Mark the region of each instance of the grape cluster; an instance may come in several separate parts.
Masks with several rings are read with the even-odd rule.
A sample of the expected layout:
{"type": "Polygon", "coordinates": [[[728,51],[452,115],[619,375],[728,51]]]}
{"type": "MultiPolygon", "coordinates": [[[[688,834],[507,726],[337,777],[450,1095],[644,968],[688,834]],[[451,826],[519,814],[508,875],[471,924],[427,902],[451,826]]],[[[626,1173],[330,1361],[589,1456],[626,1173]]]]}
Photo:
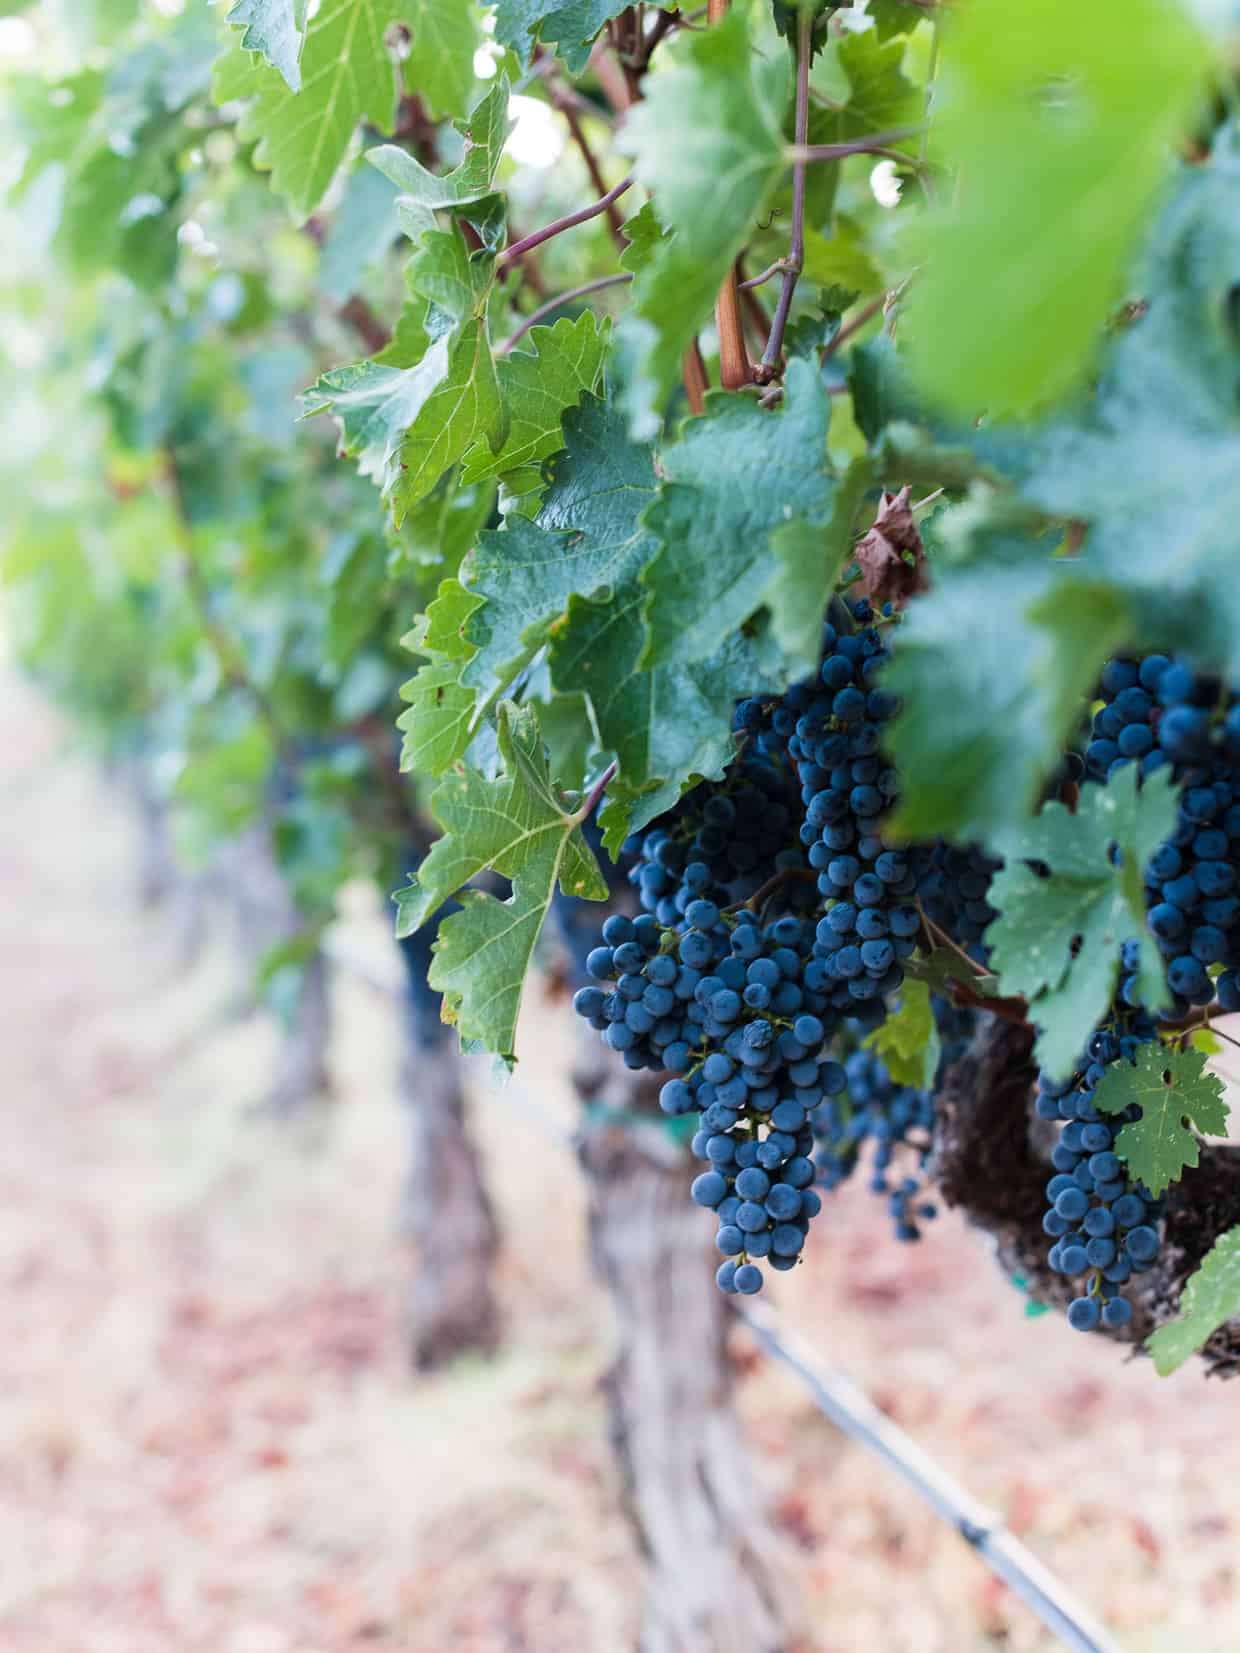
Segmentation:
{"type": "Polygon", "coordinates": [[[1120,1328],[1129,1322],[1133,1310],[1120,1289],[1131,1277],[1149,1269],[1159,1253],[1159,1204],[1142,1185],[1131,1183],[1115,1150],[1115,1137],[1129,1117],[1139,1116],[1139,1109],[1104,1118],[1094,1105],[1094,1091],[1109,1066],[1133,1058],[1140,1044],[1156,1037],[1153,1022],[1141,1012],[1128,1012],[1095,1031],[1078,1071],[1062,1082],[1041,1074],[1035,1110],[1041,1117],[1062,1122],[1062,1130],[1051,1157],[1055,1171],[1046,1188],[1049,1204],[1042,1226],[1053,1242],[1048,1259],[1053,1270],[1082,1280],[1082,1291],[1068,1306],[1068,1321],[1076,1329],[1120,1328]]]}
{"type": "MultiPolygon", "coordinates": [[[[722,1289],[753,1292],[762,1284],[756,1261],[767,1257],[776,1269],[790,1269],[801,1252],[810,1219],[822,1204],[812,1189],[814,1124],[825,1098],[840,1093],[845,1083],[844,1069],[826,1057],[824,1048],[836,1025],[825,997],[806,984],[813,930],[807,922],[789,913],[763,927],[750,913],[741,913],[731,933],[729,954],[698,980],[695,997],[702,1037],[700,1057],[686,1076],[669,1079],[660,1093],[661,1106],[672,1115],[699,1109],[702,1121],[691,1146],[710,1166],[691,1186],[694,1200],[715,1210],[720,1224],[716,1242],[726,1260],[717,1277],[722,1289]]],[[[679,943],[682,958],[694,931],[679,943]]]]}
{"type": "Polygon", "coordinates": [[[628,876],[637,889],[641,905],[666,928],[684,929],[686,908],[694,899],[709,898],[722,905],[743,899],[776,871],[804,866],[804,858],[794,840],[787,768],[754,746],[744,752],[724,783],[696,788],[659,825],[627,842],[626,848],[635,859],[628,876]]]}
{"type": "Polygon", "coordinates": [[[716,903],[702,897],[688,904],[684,917],[691,926],[680,938],[648,913],[631,919],[621,914],[611,914],[603,924],[602,943],[587,953],[585,971],[601,985],[585,985],[574,994],[574,1009],[602,1034],[605,1044],[622,1055],[628,1068],[687,1072],[693,1053],[708,1032],[725,1025],[711,1014],[711,995],[697,992],[704,979],[726,986],[721,979],[707,974],[714,965],[726,962],[731,934],[716,903]]]}
{"type": "MultiPolygon", "coordinates": [[[[1168,765],[1179,787],[1177,824],[1170,838],[1155,852],[1145,871],[1145,890],[1149,927],[1166,962],[1167,982],[1176,1000],[1174,1015],[1211,1002],[1216,992],[1224,1009],[1240,1009],[1240,883],[1236,877],[1240,851],[1240,702],[1222,713],[1218,682],[1197,674],[1188,663],[1153,654],[1138,662],[1116,658],[1105,667],[1099,688],[1103,704],[1095,715],[1084,762],[1092,779],[1106,780],[1127,764],[1137,762],[1143,776],[1168,765]],[[1216,986],[1209,973],[1211,966],[1223,967],[1216,986]]],[[[1129,972],[1120,991],[1127,1004],[1136,1003],[1136,979],[1129,972]]]]}
{"type": "MultiPolygon", "coordinates": [[[[999,864],[978,847],[888,844],[878,826],[898,798],[898,780],[880,745],[897,702],[878,680],[889,655],[870,604],[834,602],[824,625],[819,671],[780,695],[740,701],[734,717],[740,751],[724,781],[701,784],[626,847],[642,912],[636,919],[612,914],[585,963],[592,982],[577,993],[574,1007],[632,1067],[665,1072],[659,1103],[670,1116],[697,1116],[692,1150],[707,1164],[692,1182],[692,1199],[716,1214],[720,1288],[743,1295],[762,1289],[764,1262],[778,1271],[795,1267],[822,1196],[867,1164],[872,1191],[886,1198],[899,1240],[914,1241],[936,1209],[924,1185],[934,1126],[934,1091],[899,1084],[861,1037],[882,1022],[928,919],[980,962],[993,911],[986,897],[999,864]]],[[[1105,779],[1134,761],[1145,775],[1168,764],[1180,789],[1179,821],[1145,875],[1150,926],[1166,959],[1178,1010],[1213,997],[1212,968],[1224,1007],[1240,1009],[1240,893],[1233,894],[1240,830],[1240,709],[1222,715],[1217,687],[1180,662],[1160,656],[1108,664],[1085,759],[1069,754],[1057,783],[1105,779]]],[[[1123,947],[1120,994],[1073,1076],[1061,1083],[1042,1076],[1036,1110],[1061,1125],[1044,1222],[1053,1268],[1082,1281],[1068,1314],[1074,1327],[1123,1327],[1133,1312],[1121,1288],[1157,1258],[1160,1206],[1141,1185],[1131,1185],[1114,1145],[1124,1119],[1103,1120],[1093,1101],[1102,1074],[1156,1035],[1154,1021],[1135,1001],[1139,943],[1123,947]]],[[[974,1016],[935,996],[944,1067],[958,1056],[974,1016]]]]}
{"type": "Polygon", "coordinates": [[[882,1019],[882,1001],[903,983],[902,961],[912,953],[921,920],[911,901],[917,890],[917,871],[911,854],[887,847],[877,829],[878,818],[892,806],[898,790],[894,769],[879,752],[882,725],[896,712],[897,700],[876,682],[888,655],[876,628],[863,624],[873,617],[868,603],[857,603],[852,611],[864,629],[843,633],[829,621],[823,628],[823,660],[816,679],[792,686],[772,715],[773,731],[785,738],[799,779],[806,816],[799,832],[827,908],[815,934],[816,977],[836,1008],[871,1026],[882,1019]]]}
{"type": "Polygon", "coordinates": [[[1002,863],[976,845],[961,849],[947,844],[938,844],[922,853],[917,893],[923,909],[929,918],[979,961],[984,958],[983,936],[988,925],[998,915],[987,899],[990,882],[1002,863]]]}
{"type": "Polygon", "coordinates": [[[878,1055],[860,1048],[845,1060],[846,1094],[823,1104],[815,1121],[815,1160],[818,1184],[830,1192],[856,1172],[866,1143],[873,1143],[870,1186],[873,1193],[886,1196],[897,1240],[914,1241],[921,1237],[920,1221],[935,1217],[936,1207],[926,1196],[921,1172],[931,1148],[935,1112],[933,1092],[895,1084],[878,1055]],[[917,1174],[906,1173],[894,1184],[889,1174],[902,1150],[907,1150],[917,1174]]]}

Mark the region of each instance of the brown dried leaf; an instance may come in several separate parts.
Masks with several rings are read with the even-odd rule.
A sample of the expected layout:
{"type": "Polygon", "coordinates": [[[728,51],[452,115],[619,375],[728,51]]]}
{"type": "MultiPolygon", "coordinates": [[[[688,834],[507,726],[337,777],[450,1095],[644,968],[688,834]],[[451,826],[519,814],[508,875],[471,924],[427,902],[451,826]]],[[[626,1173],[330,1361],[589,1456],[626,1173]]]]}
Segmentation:
{"type": "Polygon", "coordinates": [[[861,572],[860,588],[865,595],[877,608],[890,601],[898,609],[911,597],[926,589],[928,584],[924,547],[910,505],[910,489],[907,485],[894,494],[884,492],[873,526],[856,544],[854,558],[861,572]]]}

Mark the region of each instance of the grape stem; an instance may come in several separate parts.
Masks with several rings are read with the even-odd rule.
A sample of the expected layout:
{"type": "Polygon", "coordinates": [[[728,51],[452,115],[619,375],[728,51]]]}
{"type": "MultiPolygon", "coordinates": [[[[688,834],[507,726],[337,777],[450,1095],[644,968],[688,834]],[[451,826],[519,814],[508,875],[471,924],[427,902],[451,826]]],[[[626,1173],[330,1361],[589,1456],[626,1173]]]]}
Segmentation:
{"type": "Polygon", "coordinates": [[[816,881],[817,874],[807,868],[783,868],[765,882],[744,901],[727,911],[757,910],[769,896],[790,881],[816,881]]]}
{"type": "MultiPolygon", "coordinates": [[[[718,337],[720,382],[724,389],[737,390],[751,381],[752,373],[745,342],[735,263],[727,273],[719,290],[715,308],[716,328],[718,337]]],[[[708,21],[711,26],[717,26],[728,12],[729,0],[708,0],[708,21]]]]}
{"type": "Polygon", "coordinates": [[[497,270],[507,269],[525,253],[557,235],[607,211],[608,207],[630,189],[635,181],[634,174],[629,174],[599,199],[587,206],[560,218],[507,247],[497,260],[497,270]]]}
{"type": "Polygon", "coordinates": [[[607,786],[617,773],[619,763],[614,759],[590,788],[574,817],[575,822],[579,825],[583,824],[591,815],[598,804],[607,786]]]}
{"type": "Polygon", "coordinates": [[[529,331],[560,307],[592,293],[613,286],[630,282],[633,276],[625,271],[615,274],[596,278],[569,289],[549,299],[524,318],[519,326],[495,349],[495,356],[500,357],[507,355],[529,331]]]}
{"type": "Polygon", "coordinates": [[[820,161],[836,161],[860,154],[874,154],[891,159],[917,170],[917,162],[910,156],[889,146],[921,133],[921,126],[910,126],[873,134],[867,137],[834,144],[810,145],[800,137],[785,150],[785,158],[795,166],[820,161]]]}
{"type": "Polygon", "coordinates": [[[775,376],[782,353],[784,336],[796,287],[803,267],[808,149],[809,83],[812,52],[813,15],[807,5],[798,11],[796,54],[795,140],[798,149],[807,152],[794,158],[792,184],[792,216],[789,250],[783,265],[781,289],[765,350],[753,375],[757,383],[766,384],[775,376]]]}
{"type": "MultiPolygon", "coordinates": [[[[1010,998],[988,997],[975,991],[962,982],[954,981],[951,990],[960,999],[972,1006],[989,1011],[999,1018],[1017,1025],[1028,1025],[1028,1004],[1023,998],[1010,998]]],[[[978,978],[989,977],[991,972],[974,960],[939,926],[927,917],[919,898],[914,903],[919,914],[932,952],[941,948],[953,954],[978,978]]]]}
{"type": "MultiPolygon", "coordinates": [[[[578,150],[597,194],[602,198],[607,194],[608,186],[581,118],[582,108],[602,119],[606,118],[601,111],[594,111],[586,101],[569,94],[555,76],[552,59],[547,56],[544,48],[539,47],[535,55],[540,69],[544,63],[550,65],[544,77],[549,100],[564,117],[572,139],[578,150]]],[[[622,229],[622,219],[613,200],[605,209],[609,228],[618,246],[623,249],[625,241],[622,229]]]]}

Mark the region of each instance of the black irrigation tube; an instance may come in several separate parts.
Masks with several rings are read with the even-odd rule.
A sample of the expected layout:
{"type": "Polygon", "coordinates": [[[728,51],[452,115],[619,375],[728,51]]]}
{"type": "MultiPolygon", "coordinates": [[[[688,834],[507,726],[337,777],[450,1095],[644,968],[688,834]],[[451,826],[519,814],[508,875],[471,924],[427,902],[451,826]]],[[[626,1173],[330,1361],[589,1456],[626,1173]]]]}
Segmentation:
{"type": "MultiPolygon", "coordinates": [[[[770,1311],[756,1304],[736,1305],[736,1316],[764,1351],[794,1374],[811,1395],[819,1410],[845,1435],[888,1465],[939,1517],[953,1527],[978,1556],[1072,1653],[1124,1653],[1112,1636],[1005,1525],[1000,1518],[945,1472],[913,1439],[885,1416],[849,1376],[821,1360],[798,1335],[781,1329],[770,1311]]],[[[387,985],[341,952],[328,949],[333,962],[367,981],[376,991],[391,992],[387,985]]],[[[574,1165],[578,1163],[571,1138],[542,1120],[540,1124],[572,1153],[574,1165]]]]}

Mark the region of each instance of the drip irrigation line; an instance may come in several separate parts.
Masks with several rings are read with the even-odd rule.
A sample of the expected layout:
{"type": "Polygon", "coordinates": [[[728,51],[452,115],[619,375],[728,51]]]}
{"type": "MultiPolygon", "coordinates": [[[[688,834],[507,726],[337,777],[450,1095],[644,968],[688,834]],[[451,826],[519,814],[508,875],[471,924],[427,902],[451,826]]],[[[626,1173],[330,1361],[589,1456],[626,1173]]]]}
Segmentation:
{"type": "MultiPolygon", "coordinates": [[[[788,1369],[809,1393],[818,1408],[845,1436],[882,1461],[970,1546],[998,1578],[1030,1608],[1070,1653],[1124,1653],[1117,1642],[1090,1612],[1006,1526],[1001,1518],[940,1467],[916,1441],[885,1416],[847,1374],[823,1361],[798,1335],[782,1328],[770,1310],[756,1304],[736,1305],[736,1316],[767,1355],[788,1369]]],[[[542,1134],[564,1146],[581,1173],[574,1138],[517,1087],[508,1088],[508,1097],[535,1119],[542,1134]]],[[[373,973],[359,968],[360,960],[328,946],[333,962],[386,992],[373,973]]],[[[598,1122],[623,1128],[631,1123],[605,1109],[596,1112],[598,1122]]],[[[706,1279],[704,1289],[715,1289],[706,1279]]]]}
{"type": "Polygon", "coordinates": [[[848,1376],[823,1362],[794,1334],[781,1330],[768,1309],[748,1305],[737,1309],[737,1315],[767,1354],[787,1367],[810,1393],[819,1409],[845,1434],[886,1463],[971,1546],[998,1577],[1029,1606],[1066,1647],[1077,1653],[1123,1653],[1115,1640],[1005,1525],[1000,1518],[955,1481],[909,1436],[883,1414],[848,1376]]]}

